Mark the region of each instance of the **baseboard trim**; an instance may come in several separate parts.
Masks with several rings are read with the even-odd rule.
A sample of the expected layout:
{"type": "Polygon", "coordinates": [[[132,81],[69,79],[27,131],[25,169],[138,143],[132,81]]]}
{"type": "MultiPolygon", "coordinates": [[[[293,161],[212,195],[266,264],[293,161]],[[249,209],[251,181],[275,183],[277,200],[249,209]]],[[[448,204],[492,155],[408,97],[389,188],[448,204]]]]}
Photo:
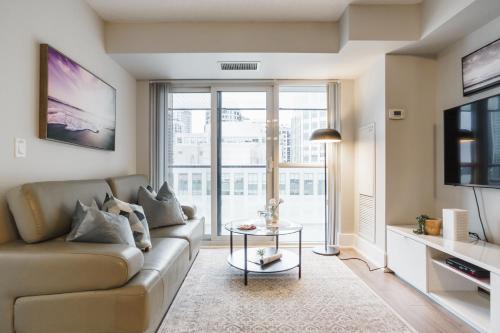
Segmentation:
{"type": "Polygon", "coordinates": [[[355,234],[349,234],[339,234],[339,245],[342,247],[349,247],[353,248],[374,265],[378,267],[382,267],[385,266],[386,260],[386,253],[381,249],[374,244],[355,234]]]}
{"type": "Polygon", "coordinates": [[[355,239],[356,235],[355,234],[347,233],[339,233],[338,236],[338,244],[342,247],[354,247],[355,243],[355,239]]]}

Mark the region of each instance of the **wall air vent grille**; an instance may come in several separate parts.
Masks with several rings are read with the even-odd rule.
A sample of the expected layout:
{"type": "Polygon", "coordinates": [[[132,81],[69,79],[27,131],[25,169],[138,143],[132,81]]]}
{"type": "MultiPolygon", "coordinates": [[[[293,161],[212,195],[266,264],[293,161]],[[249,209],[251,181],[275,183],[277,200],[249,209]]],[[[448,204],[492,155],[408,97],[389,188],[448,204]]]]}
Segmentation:
{"type": "Polygon", "coordinates": [[[259,69],[259,62],[255,62],[253,61],[251,62],[219,62],[220,66],[221,71],[255,71],[259,69]]]}

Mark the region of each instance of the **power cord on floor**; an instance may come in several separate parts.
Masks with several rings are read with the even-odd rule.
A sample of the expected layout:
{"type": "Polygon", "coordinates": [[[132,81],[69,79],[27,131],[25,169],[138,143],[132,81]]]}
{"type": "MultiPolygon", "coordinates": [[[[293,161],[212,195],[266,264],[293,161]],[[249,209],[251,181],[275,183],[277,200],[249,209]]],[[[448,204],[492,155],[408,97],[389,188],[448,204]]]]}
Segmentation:
{"type": "Polygon", "coordinates": [[[376,268],[374,268],[372,269],[366,260],[362,259],[363,258],[353,257],[345,258],[339,257],[339,259],[343,261],[352,260],[356,260],[364,262],[367,267],[370,273],[371,272],[376,271],[376,270],[385,269],[387,266],[376,268]]]}

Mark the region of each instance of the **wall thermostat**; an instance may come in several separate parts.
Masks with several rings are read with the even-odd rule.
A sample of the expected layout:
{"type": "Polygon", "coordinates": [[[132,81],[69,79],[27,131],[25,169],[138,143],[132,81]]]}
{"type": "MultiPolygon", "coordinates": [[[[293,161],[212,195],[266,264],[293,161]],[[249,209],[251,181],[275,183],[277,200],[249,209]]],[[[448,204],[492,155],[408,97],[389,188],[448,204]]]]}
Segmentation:
{"type": "Polygon", "coordinates": [[[405,118],[405,110],[403,109],[389,109],[389,119],[397,120],[401,120],[405,118]]]}

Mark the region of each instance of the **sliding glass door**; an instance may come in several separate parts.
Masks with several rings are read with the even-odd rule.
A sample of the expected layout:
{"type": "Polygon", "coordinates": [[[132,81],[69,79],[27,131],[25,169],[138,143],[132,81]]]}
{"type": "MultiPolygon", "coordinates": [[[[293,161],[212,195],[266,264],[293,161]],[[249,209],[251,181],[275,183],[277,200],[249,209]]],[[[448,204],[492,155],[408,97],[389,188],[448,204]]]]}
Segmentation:
{"type": "Polygon", "coordinates": [[[207,92],[175,92],[171,94],[171,101],[167,117],[167,135],[168,145],[167,160],[168,180],[181,203],[196,203],[199,215],[205,217],[205,230],[211,230],[211,131],[210,126],[211,104],[211,93],[207,92]]]}
{"type": "Polygon", "coordinates": [[[267,161],[271,158],[270,154],[272,150],[267,150],[268,126],[268,114],[270,110],[268,103],[271,93],[269,89],[257,89],[249,90],[217,90],[217,97],[217,181],[217,236],[228,234],[222,225],[235,220],[257,217],[257,211],[264,208],[267,198],[273,195],[269,192],[272,187],[267,186],[268,182],[267,161]]]}
{"type": "Polygon", "coordinates": [[[304,225],[303,240],[312,242],[321,241],[323,237],[325,190],[325,181],[323,165],[325,156],[322,146],[309,142],[309,137],[315,129],[328,127],[328,90],[326,84],[308,85],[256,86],[248,83],[240,87],[228,86],[213,86],[198,88],[174,87],[169,94],[168,113],[166,118],[167,176],[181,202],[195,204],[198,208],[198,214],[206,219],[205,229],[206,239],[223,240],[228,236],[223,224],[236,220],[256,218],[258,210],[262,210],[270,198],[283,198],[285,202],[280,208],[281,217],[304,225]]]}
{"type": "Polygon", "coordinates": [[[325,184],[324,169],[324,151],[322,145],[308,141],[311,135],[316,129],[327,127],[327,85],[309,85],[307,86],[281,86],[279,94],[279,168],[276,172],[279,176],[279,195],[285,202],[280,210],[280,216],[289,219],[299,221],[304,225],[303,234],[303,240],[313,242],[322,240],[324,235],[325,184]]]}

